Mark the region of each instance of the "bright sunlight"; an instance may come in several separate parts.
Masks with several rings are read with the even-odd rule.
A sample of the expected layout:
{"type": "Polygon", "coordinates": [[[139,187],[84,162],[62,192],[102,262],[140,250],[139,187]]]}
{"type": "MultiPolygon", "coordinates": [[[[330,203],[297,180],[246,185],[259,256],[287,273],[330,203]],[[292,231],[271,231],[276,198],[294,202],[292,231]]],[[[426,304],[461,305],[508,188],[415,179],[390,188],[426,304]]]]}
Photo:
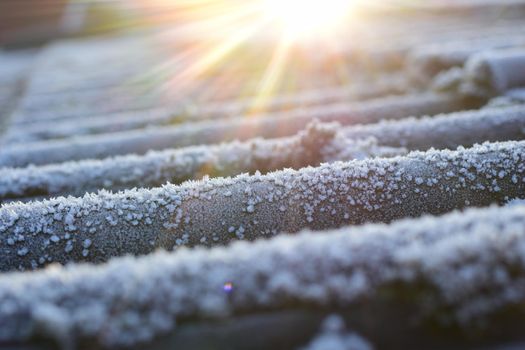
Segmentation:
{"type": "Polygon", "coordinates": [[[266,15],[270,18],[278,21],[287,34],[295,38],[316,35],[328,34],[334,31],[341,24],[350,11],[355,1],[351,0],[264,0],[265,6],[264,10],[266,15]]]}

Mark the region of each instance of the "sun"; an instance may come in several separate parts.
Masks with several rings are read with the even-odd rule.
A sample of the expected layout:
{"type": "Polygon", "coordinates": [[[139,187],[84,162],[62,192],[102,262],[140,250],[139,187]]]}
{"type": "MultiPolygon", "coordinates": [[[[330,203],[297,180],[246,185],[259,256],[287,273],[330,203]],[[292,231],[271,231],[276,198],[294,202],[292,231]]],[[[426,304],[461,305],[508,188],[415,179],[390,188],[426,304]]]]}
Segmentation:
{"type": "Polygon", "coordinates": [[[327,33],[333,31],[340,26],[351,9],[355,0],[264,0],[264,11],[267,17],[278,22],[278,23],[287,34],[293,37],[302,37],[327,33]]]}

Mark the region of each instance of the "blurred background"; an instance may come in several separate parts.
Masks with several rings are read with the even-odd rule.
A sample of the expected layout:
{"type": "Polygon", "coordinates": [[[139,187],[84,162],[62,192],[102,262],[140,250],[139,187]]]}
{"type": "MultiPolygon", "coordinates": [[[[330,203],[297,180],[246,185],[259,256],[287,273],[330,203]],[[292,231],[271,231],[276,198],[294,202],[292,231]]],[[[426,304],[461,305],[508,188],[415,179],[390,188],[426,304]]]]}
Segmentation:
{"type": "Polygon", "coordinates": [[[153,125],[184,120],[183,115],[197,115],[203,118],[212,115],[248,116],[322,103],[347,101],[351,95],[360,100],[376,97],[425,91],[437,73],[463,64],[467,56],[487,48],[523,47],[523,7],[520,1],[456,0],[388,0],[376,1],[354,0],[253,0],[1,0],[0,5],[0,118],[3,126],[11,124],[12,135],[2,138],[5,143],[63,138],[83,132],[96,133],[143,127],[148,120],[153,125]],[[86,124],[82,132],[46,135],[51,120],[86,124]],[[102,120],[117,120],[117,113],[136,113],[142,112],[115,128],[102,120]],[[159,109],[170,116],[158,117],[159,109]]]}

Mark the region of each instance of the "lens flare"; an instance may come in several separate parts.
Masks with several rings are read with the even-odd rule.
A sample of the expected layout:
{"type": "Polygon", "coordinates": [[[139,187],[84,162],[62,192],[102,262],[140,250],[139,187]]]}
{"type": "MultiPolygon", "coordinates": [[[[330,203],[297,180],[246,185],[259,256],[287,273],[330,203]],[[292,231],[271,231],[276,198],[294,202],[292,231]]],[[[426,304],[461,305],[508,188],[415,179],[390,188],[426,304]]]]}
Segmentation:
{"type": "Polygon", "coordinates": [[[223,290],[224,292],[229,294],[229,293],[233,292],[234,288],[233,283],[231,282],[225,282],[223,286],[223,290]]]}

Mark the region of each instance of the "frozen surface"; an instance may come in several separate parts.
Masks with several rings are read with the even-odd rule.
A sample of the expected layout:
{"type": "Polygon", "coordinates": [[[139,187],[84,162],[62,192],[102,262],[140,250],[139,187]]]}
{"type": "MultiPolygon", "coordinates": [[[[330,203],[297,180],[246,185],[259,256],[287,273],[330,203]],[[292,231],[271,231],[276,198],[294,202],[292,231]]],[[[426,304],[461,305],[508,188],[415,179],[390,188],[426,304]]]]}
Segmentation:
{"type": "MultiPolygon", "coordinates": [[[[129,101],[123,100],[119,95],[125,94],[130,95],[133,89],[120,88],[118,89],[74,92],[30,97],[32,106],[30,111],[18,110],[13,121],[14,125],[6,137],[6,142],[13,143],[65,138],[83,135],[106,133],[188,122],[193,122],[223,118],[232,118],[247,114],[258,103],[255,98],[251,99],[211,102],[196,104],[177,100],[155,105],[155,108],[149,108],[145,105],[130,105],[129,101]],[[98,114],[93,108],[94,105],[113,103],[116,99],[119,104],[123,104],[125,111],[98,114]],[[53,129],[48,128],[50,120],[59,122],[53,129]],[[27,113],[33,114],[34,120],[21,117],[27,113]],[[64,100],[69,102],[64,105],[64,100]]],[[[301,107],[311,107],[332,103],[362,100],[406,91],[405,83],[398,77],[390,77],[361,89],[359,84],[353,84],[299,92],[294,94],[273,97],[264,103],[264,112],[276,112],[301,107]]],[[[132,95],[130,100],[137,100],[132,95]]]]}
{"type": "MultiPolygon", "coordinates": [[[[385,2],[348,22],[348,29],[326,41],[289,47],[286,66],[268,95],[259,96],[274,46],[267,36],[269,27],[211,65],[200,35],[182,28],[90,39],[76,38],[51,43],[30,54],[0,51],[0,117],[11,116],[8,133],[3,135],[0,148],[0,296],[0,345],[31,348],[50,338],[61,349],[131,348],[182,349],[232,349],[243,343],[264,349],[301,347],[307,350],[364,350],[373,348],[481,348],[504,343],[522,345],[525,319],[525,159],[524,30],[525,0],[432,1],[404,5],[400,12],[385,2]]],[[[226,35],[209,33],[222,44],[226,35]]]]}
{"type": "Polygon", "coordinates": [[[4,133],[11,122],[10,113],[16,106],[17,102],[23,91],[24,83],[30,72],[32,64],[34,60],[32,50],[13,52],[5,52],[0,50],[0,146],[4,141],[4,133]]]}
{"type": "Polygon", "coordinates": [[[119,258],[101,266],[75,265],[67,267],[53,267],[37,272],[0,275],[0,339],[4,341],[27,340],[37,334],[59,339],[61,344],[71,344],[78,340],[87,339],[110,346],[135,344],[176,329],[178,325],[203,319],[220,319],[242,313],[285,308],[289,305],[320,308],[336,304],[341,308],[352,308],[355,303],[381,302],[385,305],[394,305],[409,291],[430,298],[414,299],[413,306],[423,320],[431,315],[440,314],[439,322],[458,324],[462,328],[482,331],[496,325],[497,318],[491,319],[493,312],[506,307],[516,310],[525,296],[524,262],[525,232],[525,207],[516,207],[473,209],[463,213],[454,213],[440,218],[426,217],[415,220],[405,220],[389,225],[369,225],[320,233],[306,233],[253,243],[240,242],[226,248],[183,250],[173,253],[160,252],[141,258],[119,258]],[[395,294],[396,288],[402,288],[403,293],[395,294]]]}
{"type": "Polygon", "coordinates": [[[287,168],[299,168],[310,165],[318,165],[323,162],[370,158],[378,156],[391,156],[406,153],[404,149],[378,145],[377,140],[372,137],[363,137],[355,140],[340,134],[338,124],[326,124],[312,123],[304,130],[292,137],[271,140],[255,139],[243,142],[236,141],[219,145],[207,146],[192,146],[175,150],[151,151],[144,155],[132,155],[120,156],[99,160],[88,160],[35,167],[0,169],[0,199],[28,198],[41,196],[72,195],[82,195],[105,188],[115,190],[137,187],[151,188],[169,182],[177,184],[187,180],[196,180],[206,176],[232,176],[244,173],[266,172],[287,168]]]}
{"type": "Polygon", "coordinates": [[[416,78],[424,81],[430,79],[438,73],[453,67],[461,67],[468,61],[471,56],[481,53],[501,49],[517,48],[525,46],[525,30],[522,28],[514,28],[516,29],[503,34],[491,35],[481,38],[470,38],[430,44],[418,46],[410,54],[407,59],[410,73],[416,78]]]}
{"type": "Polygon", "coordinates": [[[434,117],[408,118],[397,121],[384,121],[374,124],[344,127],[321,124],[312,124],[295,136],[280,139],[266,140],[255,139],[244,142],[233,142],[216,146],[192,146],[176,150],[152,151],[140,156],[132,155],[120,156],[99,160],[88,160],[43,166],[12,169],[8,168],[0,169],[0,199],[9,199],[67,195],[79,195],[105,188],[115,190],[137,187],[154,187],[169,182],[177,184],[186,180],[199,179],[203,176],[234,176],[244,172],[253,173],[258,170],[263,173],[284,168],[299,168],[331,161],[358,159],[377,156],[390,156],[403,153],[401,147],[413,150],[425,150],[433,147],[439,149],[454,149],[460,146],[468,146],[485,141],[521,140],[525,135],[525,105],[438,115],[434,117]]]}
{"type": "Polygon", "coordinates": [[[79,198],[59,198],[38,202],[7,204],[0,208],[0,266],[2,270],[37,268],[53,262],[85,261],[100,262],[115,256],[126,254],[146,254],[160,247],[170,249],[185,246],[223,244],[235,239],[253,239],[272,236],[281,232],[296,232],[304,228],[322,229],[369,222],[388,222],[399,218],[419,216],[427,213],[438,214],[468,206],[484,206],[495,202],[503,203],[522,194],[525,188],[525,142],[485,143],[469,149],[417,152],[401,157],[332,163],[298,170],[285,170],[267,174],[243,175],[233,178],[219,178],[196,182],[187,182],[179,186],[169,184],[149,190],[135,189],[112,194],[104,191],[79,198]],[[90,241],[89,248],[82,245],[86,240],[90,241]]]}
{"type": "Polygon", "coordinates": [[[344,125],[351,125],[361,123],[372,123],[384,119],[399,119],[410,116],[418,116],[449,112],[463,109],[467,107],[463,98],[447,95],[424,94],[420,95],[394,96],[357,103],[337,104],[301,109],[254,118],[234,118],[227,121],[222,120],[194,123],[187,123],[171,127],[161,127],[132,131],[79,137],[71,139],[36,142],[32,143],[8,145],[0,149],[0,166],[22,167],[31,164],[40,165],[81,159],[100,158],[129,153],[143,154],[150,150],[182,147],[198,144],[210,144],[234,140],[245,140],[255,137],[280,137],[293,135],[303,129],[314,119],[324,122],[338,122],[344,125]]]}
{"type": "Polygon", "coordinates": [[[347,137],[353,139],[372,137],[378,140],[381,145],[396,147],[404,147],[411,150],[425,150],[432,147],[439,149],[454,149],[460,146],[468,146],[486,141],[522,140],[525,135],[525,105],[500,107],[478,110],[466,111],[420,118],[409,118],[393,121],[386,120],[375,124],[354,126],[343,129],[342,133],[347,137]]]}
{"type": "Polygon", "coordinates": [[[481,94],[489,94],[496,95],[501,94],[508,90],[525,86],[525,49],[499,50],[481,53],[470,58],[465,67],[466,77],[467,87],[476,91],[481,94]]]}

